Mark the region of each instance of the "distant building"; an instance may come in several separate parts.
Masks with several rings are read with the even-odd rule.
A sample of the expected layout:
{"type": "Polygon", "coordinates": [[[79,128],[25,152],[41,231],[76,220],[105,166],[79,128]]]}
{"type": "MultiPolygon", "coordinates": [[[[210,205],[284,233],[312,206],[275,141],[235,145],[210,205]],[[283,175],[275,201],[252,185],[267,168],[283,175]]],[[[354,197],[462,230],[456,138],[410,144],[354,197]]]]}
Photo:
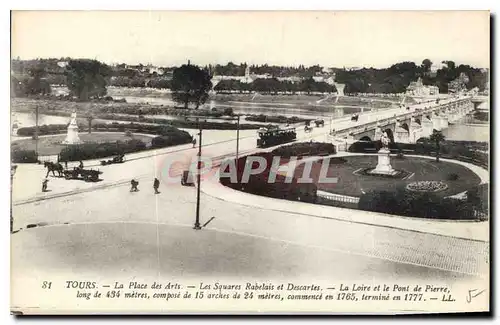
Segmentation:
{"type": "Polygon", "coordinates": [[[469,80],[468,76],[464,73],[462,72],[458,78],[448,83],[448,93],[454,93],[454,94],[466,91],[467,87],[465,86],[468,84],[469,80]]]}
{"type": "Polygon", "coordinates": [[[296,76],[292,76],[288,77],[278,77],[277,79],[280,81],[287,81],[293,83],[300,83],[303,79],[302,77],[296,76]]]}
{"type": "Polygon", "coordinates": [[[57,63],[57,67],[58,66],[61,68],[65,68],[68,64],[68,62],[66,61],[60,61],[57,63]]]}
{"type": "Polygon", "coordinates": [[[251,83],[255,80],[251,77],[250,72],[250,68],[248,65],[245,70],[245,75],[240,81],[240,82],[249,84],[250,83],[251,83]]]}
{"type": "Polygon", "coordinates": [[[433,85],[427,86],[423,85],[422,79],[420,78],[416,81],[411,82],[407,88],[406,94],[412,96],[424,96],[435,95],[439,94],[439,88],[436,86],[431,86],[433,85]]]}

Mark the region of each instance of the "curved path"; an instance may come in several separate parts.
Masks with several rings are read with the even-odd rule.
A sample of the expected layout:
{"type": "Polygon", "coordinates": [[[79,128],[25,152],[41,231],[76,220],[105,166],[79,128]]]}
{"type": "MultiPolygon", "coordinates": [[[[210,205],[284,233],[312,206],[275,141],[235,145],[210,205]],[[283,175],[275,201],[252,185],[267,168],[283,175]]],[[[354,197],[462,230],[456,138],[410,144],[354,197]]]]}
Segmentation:
{"type": "MultiPolygon", "coordinates": [[[[187,145],[127,155],[125,164],[98,167],[103,171],[103,181],[95,184],[50,177],[49,188],[53,192],[41,193],[40,181],[45,175],[43,167],[36,165],[20,165],[14,178],[13,203],[14,228],[17,232],[12,235],[12,271],[20,285],[34,284],[48,277],[75,278],[95,278],[105,280],[138,277],[142,279],[167,279],[194,277],[215,278],[240,277],[260,279],[299,278],[308,281],[312,278],[338,282],[344,279],[352,281],[370,279],[383,281],[428,280],[450,284],[460,280],[486,277],[490,243],[358,222],[350,210],[326,207],[329,218],[313,217],[310,208],[295,202],[287,202],[288,210],[274,208],[267,203],[257,207],[246,198],[242,202],[218,199],[220,188],[207,180],[202,183],[200,218],[203,229],[199,231],[191,230],[195,216],[196,189],[165,181],[168,162],[178,161],[168,170],[177,177],[198,151],[187,145]],[[139,179],[140,192],[129,193],[130,178],[139,179]],[[152,179],[159,176],[161,194],[153,195],[152,179]]],[[[234,156],[236,131],[216,132],[204,131],[204,156],[214,157],[217,162],[234,156]]],[[[241,131],[240,155],[256,151],[256,131],[241,131]]],[[[323,128],[315,128],[312,133],[305,134],[299,129],[298,136],[301,142],[311,139],[325,141],[328,124],[323,128]]],[[[394,115],[395,109],[363,114],[366,119],[394,115]]],[[[336,128],[354,123],[346,119],[334,121],[336,128]]],[[[86,161],[85,166],[96,165],[99,161],[86,161]]],[[[369,217],[376,223],[378,217],[369,217]]]]}
{"type": "MultiPolygon", "coordinates": [[[[201,189],[207,194],[222,200],[257,208],[309,215],[320,218],[326,218],[375,226],[382,226],[417,232],[439,235],[461,239],[489,242],[489,222],[435,220],[403,217],[380,213],[333,207],[279,199],[256,195],[235,190],[225,186],[216,181],[218,177],[218,171],[215,171],[214,181],[204,182],[201,189]]],[[[469,163],[441,158],[442,161],[459,164],[472,170],[481,180],[481,184],[489,182],[489,175],[487,170],[469,163]]],[[[377,155],[373,154],[349,153],[343,152],[338,154],[324,157],[315,157],[303,158],[300,162],[336,157],[368,155],[377,155]]],[[[431,157],[412,155],[405,155],[409,157],[417,157],[425,159],[435,159],[431,157]]]]}

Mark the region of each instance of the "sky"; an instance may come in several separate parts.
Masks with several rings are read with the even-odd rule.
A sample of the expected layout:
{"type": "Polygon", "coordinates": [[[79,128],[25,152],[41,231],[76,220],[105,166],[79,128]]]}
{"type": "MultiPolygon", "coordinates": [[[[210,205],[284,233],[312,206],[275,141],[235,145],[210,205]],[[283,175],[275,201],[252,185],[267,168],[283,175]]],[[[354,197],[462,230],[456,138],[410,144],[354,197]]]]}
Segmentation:
{"type": "Polygon", "coordinates": [[[345,11],[331,12],[319,11],[299,12],[241,11],[225,12],[203,11],[12,11],[11,50],[12,57],[24,59],[56,57],[91,58],[108,63],[149,64],[164,66],[178,65],[190,61],[198,65],[246,62],[250,64],[270,64],[296,66],[300,64],[307,66],[316,64],[329,67],[370,67],[383,68],[400,61],[412,61],[420,64],[425,57],[436,63],[447,60],[488,69],[490,58],[490,21],[488,11],[391,11],[353,12],[345,11]]]}

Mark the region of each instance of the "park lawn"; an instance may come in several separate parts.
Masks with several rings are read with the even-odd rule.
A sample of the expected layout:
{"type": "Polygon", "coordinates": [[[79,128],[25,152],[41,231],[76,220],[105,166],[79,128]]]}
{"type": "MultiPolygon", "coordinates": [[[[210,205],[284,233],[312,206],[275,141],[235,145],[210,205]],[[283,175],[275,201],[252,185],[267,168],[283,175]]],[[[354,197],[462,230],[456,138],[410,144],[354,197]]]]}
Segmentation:
{"type": "MultiPolygon", "coordinates": [[[[133,139],[137,139],[143,141],[149,147],[153,138],[143,135],[133,134],[132,137],[126,136],[123,132],[111,133],[94,132],[90,134],[86,133],[79,133],[79,136],[82,141],[88,143],[99,143],[108,142],[125,141],[133,139]]],[[[61,135],[47,136],[41,136],[38,141],[38,151],[40,156],[51,155],[56,155],[60,153],[61,150],[67,146],[61,143],[66,138],[66,134],[61,135]]],[[[36,150],[36,141],[32,139],[23,139],[21,140],[12,141],[11,147],[22,150],[36,150]]]]}
{"type": "MultiPolygon", "coordinates": [[[[377,156],[351,156],[349,157],[343,157],[346,162],[341,164],[330,164],[327,175],[330,177],[337,177],[337,183],[318,183],[318,189],[329,192],[343,195],[360,197],[364,192],[375,190],[381,190],[394,191],[399,188],[405,188],[407,184],[415,181],[430,180],[443,181],[448,185],[448,189],[435,194],[445,197],[463,192],[480,183],[480,179],[476,174],[466,167],[457,164],[441,161],[438,163],[434,160],[412,157],[407,157],[400,159],[391,156],[391,164],[397,170],[403,170],[415,174],[407,180],[400,179],[386,178],[379,176],[370,176],[358,174],[354,174],[355,171],[366,168],[374,168],[377,164],[377,156]],[[458,180],[452,181],[447,179],[448,175],[456,172],[458,176],[458,180]]],[[[322,164],[314,164],[312,174],[319,173],[322,164]]],[[[298,165],[295,175],[302,175],[303,165],[298,165]]]]}

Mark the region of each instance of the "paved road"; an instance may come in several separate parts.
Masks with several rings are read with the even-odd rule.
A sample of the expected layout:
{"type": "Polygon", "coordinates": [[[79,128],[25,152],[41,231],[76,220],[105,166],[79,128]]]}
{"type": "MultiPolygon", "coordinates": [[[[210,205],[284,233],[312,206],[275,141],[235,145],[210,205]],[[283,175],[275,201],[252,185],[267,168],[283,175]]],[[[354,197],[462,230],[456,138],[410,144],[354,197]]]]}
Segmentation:
{"type": "MultiPolygon", "coordinates": [[[[12,271],[22,277],[42,278],[47,275],[79,272],[81,276],[107,277],[132,275],[169,277],[192,276],[244,275],[257,278],[286,277],[317,277],[354,280],[359,279],[424,279],[449,283],[485,276],[489,247],[487,243],[328,219],[312,218],[304,214],[258,209],[235,203],[226,202],[202,193],[201,224],[208,223],[202,231],[191,230],[195,213],[195,188],[162,182],[159,195],[153,195],[152,179],[165,173],[165,159],[181,161],[180,165],[171,169],[178,174],[197,152],[188,145],[129,155],[125,164],[102,167],[104,181],[95,184],[51,178],[49,187],[53,192],[41,193],[39,180],[45,176],[41,166],[20,165],[14,181],[14,229],[20,230],[12,236],[12,271]],[[140,180],[139,193],[129,193],[128,183],[132,177],[140,180]],[[26,229],[31,224],[39,224],[34,228],[26,229]]],[[[204,136],[204,155],[222,158],[234,155],[236,131],[205,131],[204,136]]],[[[241,131],[240,153],[255,151],[256,131],[241,131]]],[[[322,128],[315,128],[311,134],[305,134],[299,129],[298,136],[300,140],[324,140],[329,124],[322,128]]],[[[365,113],[360,121],[392,116],[401,109],[365,113]]],[[[336,130],[354,124],[349,119],[334,121],[336,130]]],[[[332,208],[332,214],[343,213],[341,209],[332,208]]]]}

